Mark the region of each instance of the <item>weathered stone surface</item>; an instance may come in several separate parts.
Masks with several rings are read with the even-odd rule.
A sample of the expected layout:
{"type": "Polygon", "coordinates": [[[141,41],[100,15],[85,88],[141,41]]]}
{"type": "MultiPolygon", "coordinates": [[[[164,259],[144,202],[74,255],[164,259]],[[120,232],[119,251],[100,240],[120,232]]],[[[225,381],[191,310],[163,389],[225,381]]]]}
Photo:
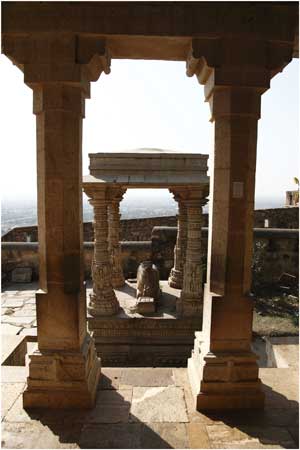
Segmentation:
{"type": "Polygon", "coordinates": [[[12,282],[21,283],[30,283],[32,279],[32,269],[27,267],[28,268],[17,268],[13,270],[11,276],[11,280],[12,282]]]}
{"type": "Polygon", "coordinates": [[[25,383],[23,382],[21,383],[2,383],[1,388],[2,395],[1,396],[1,417],[5,417],[8,412],[11,408],[16,400],[21,394],[23,391],[25,387],[25,383]]]}
{"type": "Polygon", "coordinates": [[[119,389],[119,385],[122,371],[122,369],[116,368],[103,368],[101,369],[101,373],[100,382],[98,388],[102,390],[111,389],[119,389]]]}
{"type": "Polygon", "coordinates": [[[4,383],[25,383],[28,375],[28,367],[24,366],[1,366],[1,382],[4,383]]]}
{"type": "Polygon", "coordinates": [[[133,388],[133,393],[131,413],[131,421],[135,422],[139,421],[146,422],[188,422],[182,389],[174,386],[169,386],[165,387],[137,387],[133,388]]]}
{"type": "Polygon", "coordinates": [[[39,350],[34,351],[29,357],[29,366],[30,372],[27,381],[27,387],[23,395],[24,406],[27,408],[40,407],[56,409],[61,408],[91,408],[94,404],[100,373],[100,362],[95,353],[94,341],[87,335],[79,352],[64,351],[63,353],[55,351],[42,352],[39,350]]]}
{"type": "Polygon", "coordinates": [[[194,449],[207,449],[211,448],[210,443],[205,425],[200,423],[189,423],[185,426],[187,427],[187,431],[189,444],[189,448],[194,449]]]}
{"type": "Polygon", "coordinates": [[[278,448],[295,448],[293,440],[286,428],[276,427],[245,426],[238,428],[234,428],[221,423],[217,425],[207,425],[206,429],[210,440],[212,448],[263,448],[268,445],[275,446],[278,448]]]}
{"type": "Polygon", "coordinates": [[[17,297],[13,296],[15,297],[6,298],[3,303],[5,307],[10,308],[18,308],[23,306],[24,304],[24,300],[19,297],[17,297]]]}
{"type": "Polygon", "coordinates": [[[177,449],[190,448],[189,444],[186,429],[186,425],[182,423],[147,423],[143,425],[141,435],[141,448],[152,449],[159,449],[172,448],[177,449]]]}
{"type": "Polygon", "coordinates": [[[80,438],[81,428],[68,428],[65,426],[51,426],[43,425],[41,422],[32,420],[29,424],[28,422],[20,423],[8,423],[4,422],[2,425],[2,435],[1,439],[3,448],[43,448],[47,449],[64,448],[79,448],[78,442],[80,438]]]}
{"type": "Polygon", "coordinates": [[[141,434],[142,424],[127,424],[99,425],[88,425],[83,428],[80,439],[80,447],[83,448],[124,449],[122,448],[134,449],[141,448],[141,434]]]}
{"type": "Polygon", "coordinates": [[[186,367],[182,368],[174,368],[173,371],[173,376],[175,383],[176,386],[179,386],[185,388],[189,388],[189,383],[187,371],[186,367]]]}
{"type": "Polygon", "coordinates": [[[10,323],[8,324],[24,327],[30,327],[33,323],[35,321],[35,317],[34,316],[30,316],[28,317],[24,316],[16,317],[12,315],[8,316],[2,316],[2,322],[5,323],[10,323]]]}
{"type": "Polygon", "coordinates": [[[98,391],[96,401],[95,407],[87,414],[85,419],[86,423],[104,423],[111,424],[123,422],[128,422],[132,396],[132,389],[121,389],[119,390],[104,390],[98,391]]]}
{"type": "Polygon", "coordinates": [[[122,370],[120,381],[120,386],[135,386],[133,387],[142,386],[149,387],[174,385],[174,381],[173,376],[172,369],[160,368],[128,368],[122,370]]]}
{"type": "Polygon", "coordinates": [[[1,334],[4,335],[15,335],[19,334],[19,333],[22,329],[22,327],[13,325],[11,324],[6,323],[2,323],[0,328],[1,330],[1,334]]]}

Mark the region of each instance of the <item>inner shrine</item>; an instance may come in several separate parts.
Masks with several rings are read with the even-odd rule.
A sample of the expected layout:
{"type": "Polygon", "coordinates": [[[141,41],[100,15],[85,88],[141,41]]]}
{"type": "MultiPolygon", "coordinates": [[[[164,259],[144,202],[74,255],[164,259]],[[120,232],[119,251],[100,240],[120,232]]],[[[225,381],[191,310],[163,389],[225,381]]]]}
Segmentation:
{"type": "Polygon", "coordinates": [[[98,354],[111,364],[142,365],[147,361],[155,365],[164,359],[164,365],[181,364],[188,356],[189,350],[188,346],[195,330],[195,322],[202,319],[203,299],[203,253],[201,249],[202,225],[202,208],[206,204],[209,188],[209,179],[207,175],[207,165],[208,155],[192,153],[180,153],[168,150],[146,148],[118,153],[101,153],[89,154],[90,162],[90,175],[83,177],[83,188],[94,210],[94,255],[92,263],[92,276],[93,288],[88,304],[89,320],[89,328],[95,338],[98,354]],[[137,188],[157,189],[165,188],[170,191],[178,205],[178,220],[176,244],[174,250],[174,264],[168,280],[160,280],[161,295],[158,310],[145,316],[133,311],[136,300],[136,280],[125,280],[123,273],[119,238],[120,230],[120,203],[127,189],[137,188]],[[129,325],[123,329],[122,343],[119,338],[120,330],[126,323],[126,318],[129,325]],[[174,348],[174,338],[181,347],[181,352],[174,348]],[[156,341],[156,346],[148,339],[151,332],[156,341]],[[109,326],[110,337],[104,336],[109,326]],[[118,352],[114,351],[114,346],[119,345],[118,352]],[[182,334],[183,323],[185,327],[185,335],[182,334]],[[177,335],[177,327],[181,332],[177,335]],[[147,338],[142,346],[143,338],[147,338]],[[140,324],[142,319],[145,327],[140,324]],[[151,324],[151,329],[146,327],[151,324]],[[163,347],[159,350],[161,343],[163,347]]]}

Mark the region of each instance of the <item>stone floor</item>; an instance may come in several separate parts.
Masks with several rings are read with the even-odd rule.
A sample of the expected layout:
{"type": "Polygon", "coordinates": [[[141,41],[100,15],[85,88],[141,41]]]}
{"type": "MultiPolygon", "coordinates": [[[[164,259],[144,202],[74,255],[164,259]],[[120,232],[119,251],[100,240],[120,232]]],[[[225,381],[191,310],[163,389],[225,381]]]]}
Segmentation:
{"type": "MultiPolygon", "coordinates": [[[[98,387],[96,405],[92,410],[75,410],[69,411],[37,410],[25,411],[22,406],[22,393],[26,386],[27,366],[1,366],[2,390],[2,448],[9,448],[262,448],[298,448],[298,384],[298,356],[290,351],[288,346],[280,346],[288,363],[286,368],[270,368],[259,369],[266,397],[265,409],[261,411],[243,411],[227,413],[200,413],[195,411],[185,368],[103,368],[100,383],[98,387]]],[[[36,333],[35,301],[34,296],[36,285],[19,285],[6,288],[2,295],[2,319],[1,334],[33,336],[33,341],[36,333]]],[[[28,351],[32,350],[33,342],[27,342],[28,351]]]]}
{"type": "Polygon", "coordinates": [[[295,369],[261,369],[261,376],[266,397],[266,405],[264,411],[247,411],[227,413],[199,413],[194,410],[186,369],[152,368],[103,368],[95,406],[93,410],[37,410],[25,411],[22,406],[22,393],[25,387],[26,367],[18,367],[2,366],[2,448],[203,448],[298,448],[298,375],[295,369]]]}
{"type": "MultiPolygon", "coordinates": [[[[24,334],[29,335],[36,336],[36,317],[35,294],[38,287],[37,283],[19,284],[11,284],[6,286],[1,295],[1,312],[2,334],[16,334],[20,335],[24,334]]],[[[162,319],[176,319],[176,300],[179,291],[168,286],[167,282],[161,281],[162,296],[156,313],[151,314],[151,317],[156,317],[162,319]]],[[[126,282],[124,287],[116,289],[115,291],[121,307],[119,313],[115,317],[126,317],[130,318],[135,317],[144,317],[137,313],[132,313],[130,309],[135,303],[135,283],[126,282]]],[[[91,290],[91,283],[89,283],[87,290],[87,301],[91,290]]]]}

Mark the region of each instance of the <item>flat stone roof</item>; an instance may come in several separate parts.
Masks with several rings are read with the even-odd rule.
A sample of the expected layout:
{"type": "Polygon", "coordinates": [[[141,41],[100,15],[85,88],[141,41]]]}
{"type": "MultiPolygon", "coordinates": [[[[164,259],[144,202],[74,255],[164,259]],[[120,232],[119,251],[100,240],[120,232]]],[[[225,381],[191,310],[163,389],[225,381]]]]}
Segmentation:
{"type": "Polygon", "coordinates": [[[185,153],[172,150],[167,150],[152,148],[144,148],[135,150],[126,150],[123,152],[117,152],[93,153],[89,154],[90,162],[90,175],[84,176],[83,181],[84,185],[104,183],[110,185],[120,185],[130,188],[143,187],[154,188],[176,186],[203,186],[208,185],[209,181],[207,174],[208,167],[207,166],[208,155],[193,153],[185,153]]]}

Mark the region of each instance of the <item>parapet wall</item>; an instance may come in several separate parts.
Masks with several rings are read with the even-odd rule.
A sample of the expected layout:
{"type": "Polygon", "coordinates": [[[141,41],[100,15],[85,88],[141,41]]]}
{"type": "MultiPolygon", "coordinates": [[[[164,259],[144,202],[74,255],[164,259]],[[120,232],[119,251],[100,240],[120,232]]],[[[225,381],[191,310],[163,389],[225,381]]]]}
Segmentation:
{"type": "MultiPolygon", "coordinates": [[[[150,240],[153,227],[158,226],[177,226],[177,221],[176,216],[168,216],[164,217],[158,217],[134,219],[121,219],[120,241],[145,241],[150,240]]],[[[265,228],[265,220],[268,220],[268,224],[269,228],[299,229],[299,207],[292,207],[290,208],[280,208],[256,210],[254,213],[254,228],[265,228]]],[[[37,226],[28,226],[26,227],[17,227],[11,230],[2,237],[3,242],[38,242],[38,233],[37,226]]],[[[93,231],[92,222],[86,222],[84,225],[84,241],[89,242],[93,241],[93,231]]],[[[203,226],[208,227],[208,214],[203,214],[203,226]]]]}
{"type": "MultiPolygon", "coordinates": [[[[285,272],[298,277],[299,240],[298,230],[284,229],[254,229],[254,243],[253,276],[256,277],[257,264],[260,265],[260,281],[267,283],[276,283],[281,274],[285,272]]],[[[171,268],[173,267],[174,247],[176,241],[177,227],[171,227],[161,226],[153,228],[151,240],[147,241],[141,241],[121,242],[123,270],[126,278],[134,278],[140,262],[151,259],[158,266],[161,279],[167,279],[171,268]]],[[[38,242],[2,242],[2,274],[6,280],[10,280],[12,270],[17,267],[31,267],[33,271],[33,278],[38,279],[39,272],[38,247],[38,242]]],[[[89,279],[91,275],[91,264],[94,246],[93,242],[84,242],[84,264],[85,278],[89,279]]],[[[207,239],[208,229],[204,227],[202,231],[202,244],[203,260],[205,260],[207,251],[207,239]]]]}

